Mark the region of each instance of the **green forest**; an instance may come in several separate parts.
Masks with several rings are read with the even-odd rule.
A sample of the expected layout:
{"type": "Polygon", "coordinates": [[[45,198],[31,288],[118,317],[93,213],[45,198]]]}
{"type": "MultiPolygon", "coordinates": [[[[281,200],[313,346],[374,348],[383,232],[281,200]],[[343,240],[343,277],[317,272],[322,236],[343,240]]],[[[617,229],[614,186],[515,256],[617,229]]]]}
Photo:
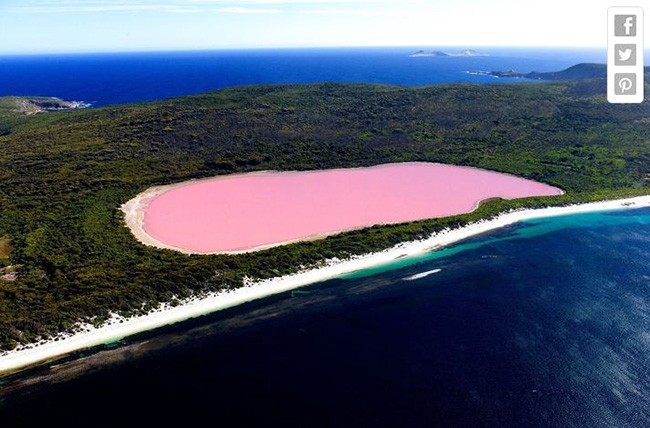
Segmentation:
{"type": "Polygon", "coordinates": [[[242,285],[243,277],[266,278],[289,273],[334,256],[341,257],[387,248],[401,241],[421,238],[446,227],[455,227],[517,207],[539,207],[650,193],[650,103],[619,105],[607,104],[602,79],[581,81],[482,85],[458,84],[410,88],[389,86],[330,83],[288,86],[248,86],[157,102],[26,115],[0,105],[0,349],[5,350],[71,330],[79,320],[99,324],[112,312],[128,315],[143,314],[160,303],[242,285]],[[150,186],[215,175],[260,170],[302,170],[364,166],[403,161],[427,161],[473,166],[506,172],[552,184],[567,191],[562,197],[521,199],[516,201],[492,200],[468,215],[398,225],[377,227],[243,255],[190,256],[140,245],[125,226],[119,206],[150,186]]]}

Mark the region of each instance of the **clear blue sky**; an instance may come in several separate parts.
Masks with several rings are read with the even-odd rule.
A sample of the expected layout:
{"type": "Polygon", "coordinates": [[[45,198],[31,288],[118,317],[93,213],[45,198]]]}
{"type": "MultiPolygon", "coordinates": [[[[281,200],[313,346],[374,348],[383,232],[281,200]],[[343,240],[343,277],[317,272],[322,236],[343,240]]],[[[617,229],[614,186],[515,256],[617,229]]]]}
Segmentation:
{"type": "Polygon", "coordinates": [[[606,15],[608,6],[642,2],[607,0],[491,0],[414,0],[392,1],[370,0],[102,0],[0,0],[0,53],[100,52],[109,51],[335,46],[547,46],[606,46],[606,15]]]}

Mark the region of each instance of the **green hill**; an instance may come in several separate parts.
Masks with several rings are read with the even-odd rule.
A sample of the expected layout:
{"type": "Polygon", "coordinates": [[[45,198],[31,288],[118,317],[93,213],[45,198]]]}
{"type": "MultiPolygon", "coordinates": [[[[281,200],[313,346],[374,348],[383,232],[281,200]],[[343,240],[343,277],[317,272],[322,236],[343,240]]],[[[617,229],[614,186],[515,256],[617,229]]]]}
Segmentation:
{"type": "Polygon", "coordinates": [[[23,116],[18,120],[0,119],[4,130],[0,140],[0,237],[12,244],[5,265],[17,269],[12,280],[0,280],[0,346],[5,349],[69,329],[80,319],[99,323],[113,311],[129,314],[143,313],[157,303],[197,293],[240,286],[244,276],[262,278],[285,274],[328,257],[362,253],[388,247],[400,241],[422,237],[442,228],[456,226],[515,207],[565,203],[650,193],[650,103],[611,106],[599,89],[580,89],[584,82],[543,84],[491,85],[445,85],[417,88],[336,84],[242,87],[161,102],[23,116]],[[469,215],[347,233],[320,241],[295,244],[248,255],[230,256],[190,256],[141,246],[124,226],[118,206],[149,186],[214,175],[266,169],[295,170],[346,167],[415,160],[469,165],[507,172],[557,185],[568,191],[564,197],[491,202],[469,215]]]}
{"type": "Polygon", "coordinates": [[[544,72],[540,73],[536,72],[527,73],[524,77],[533,79],[550,80],[575,80],[599,78],[605,79],[607,76],[607,64],[587,63],[582,63],[573,66],[561,71],[553,72],[544,72]]]}

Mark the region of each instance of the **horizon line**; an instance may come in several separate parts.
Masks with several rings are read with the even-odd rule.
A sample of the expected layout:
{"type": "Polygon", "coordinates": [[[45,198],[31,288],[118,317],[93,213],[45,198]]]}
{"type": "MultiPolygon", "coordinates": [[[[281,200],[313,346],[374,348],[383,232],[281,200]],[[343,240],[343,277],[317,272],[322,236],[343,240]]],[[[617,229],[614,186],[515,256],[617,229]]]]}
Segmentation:
{"type": "Polygon", "coordinates": [[[39,51],[22,52],[16,51],[0,51],[0,56],[34,56],[57,55],[77,55],[110,54],[164,53],[238,51],[258,51],[291,50],[336,49],[397,49],[402,48],[423,49],[443,48],[466,49],[493,49],[497,48],[520,49],[594,49],[606,51],[607,46],[583,45],[477,45],[464,44],[436,45],[432,44],[414,45],[352,45],[346,46],[342,45],[304,46],[250,47],[246,46],[238,47],[204,47],[182,48],[142,48],[122,50],[112,49],[101,50],[39,51]]]}

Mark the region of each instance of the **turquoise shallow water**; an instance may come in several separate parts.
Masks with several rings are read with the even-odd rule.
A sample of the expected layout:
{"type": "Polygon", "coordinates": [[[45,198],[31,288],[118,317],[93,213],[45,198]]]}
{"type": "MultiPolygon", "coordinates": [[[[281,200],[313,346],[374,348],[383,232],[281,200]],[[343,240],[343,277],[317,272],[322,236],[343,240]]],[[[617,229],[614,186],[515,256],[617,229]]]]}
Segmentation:
{"type": "Polygon", "coordinates": [[[3,426],[34,426],[64,423],[68,426],[113,426],[124,423],[150,425],[199,425],[209,417],[229,426],[392,427],[468,426],[477,427],[650,427],[650,208],[537,219],[496,231],[413,260],[405,260],[346,279],[333,280],[243,306],[145,336],[130,339],[118,348],[92,353],[54,369],[31,372],[0,386],[0,413],[3,426]],[[415,281],[405,278],[437,269],[442,270],[415,281]]]}
{"type": "Polygon", "coordinates": [[[361,278],[378,274],[448,257],[465,251],[479,248],[499,241],[534,237],[558,231],[567,228],[583,228],[609,226],[614,226],[618,224],[646,224],[650,223],[650,218],[645,209],[627,211],[624,215],[614,215],[621,211],[603,212],[598,212],[538,219],[521,222],[512,226],[494,231],[433,252],[417,256],[400,258],[393,262],[349,273],[340,277],[344,279],[350,279],[361,278]]]}

